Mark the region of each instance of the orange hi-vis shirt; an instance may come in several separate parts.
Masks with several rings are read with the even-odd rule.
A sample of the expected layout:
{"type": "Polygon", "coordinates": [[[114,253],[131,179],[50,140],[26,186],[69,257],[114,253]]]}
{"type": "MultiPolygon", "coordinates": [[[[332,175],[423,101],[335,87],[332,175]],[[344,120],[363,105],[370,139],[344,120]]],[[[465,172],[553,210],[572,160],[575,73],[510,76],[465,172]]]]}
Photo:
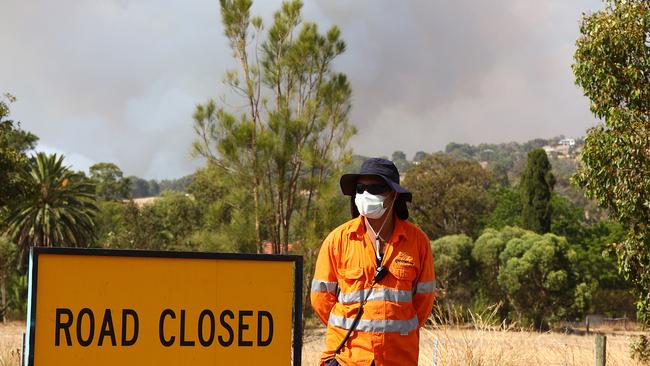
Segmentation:
{"type": "Polygon", "coordinates": [[[333,354],[350,327],[362,301],[371,285],[377,266],[374,246],[366,235],[365,220],[360,216],[333,230],[325,240],[320,250],[311,287],[311,303],[318,317],[327,325],[326,348],[321,357],[321,364],[335,357],[341,365],[370,365],[374,359],[376,366],[400,366],[417,365],[419,350],[419,329],[430,316],[436,293],[433,259],[428,238],[422,231],[410,222],[395,218],[395,226],[390,240],[385,244],[382,264],[389,269],[389,274],[373,287],[363,311],[359,324],[338,355],[333,354]]]}

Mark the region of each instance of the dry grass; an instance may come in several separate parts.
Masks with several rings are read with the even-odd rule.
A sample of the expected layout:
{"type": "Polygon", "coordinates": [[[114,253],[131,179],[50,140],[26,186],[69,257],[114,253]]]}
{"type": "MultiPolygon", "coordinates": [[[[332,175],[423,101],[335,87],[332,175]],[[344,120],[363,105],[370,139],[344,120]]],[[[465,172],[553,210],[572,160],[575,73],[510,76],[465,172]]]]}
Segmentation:
{"type": "Polygon", "coordinates": [[[0,366],[16,366],[20,365],[22,345],[22,336],[25,329],[25,322],[9,322],[3,325],[0,321],[0,366]]]}
{"type": "MultiPolygon", "coordinates": [[[[438,343],[437,354],[438,366],[534,366],[538,365],[551,366],[557,365],[570,366],[594,365],[594,336],[565,335],[557,333],[518,332],[508,328],[483,325],[479,322],[473,328],[442,326],[427,327],[421,331],[420,354],[420,365],[433,365],[434,345],[436,338],[438,343]]],[[[23,322],[12,322],[5,325],[0,324],[0,366],[20,366],[20,351],[22,347],[22,335],[25,326],[23,322]]],[[[607,366],[641,366],[629,357],[629,344],[636,331],[622,334],[608,334],[607,343],[607,366]]],[[[304,340],[303,353],[303,366],[317,366],[319,355],[324,345],[324,328],[320,327],[307,330],[304,340]]]]}
{"type": "MultiPolygon", "coordinates": [[[[505,329],[474,328],[466,329],[454,327],[438,327],[422,329],[421,333],[419,365],[434,365],[434,345],[437,338],[437,365],[444,366],[561,366],[581,366],[594,364],[594,336],[565,335],[558,333],[519,332],[505,329]]],[[[607,366],[641,366],[629,357],[629,344],[635,334],[607,335],[607,366]]],[[[303,366],[317,366],[319,355],[324,345],[324,328],[307,330],[303,350],[303,366]]]]}
{"type": "MultiPolygon", "coordinates": [[[[442,325],[432,317],[430,325],[421,330],[419,365],[458,366],[579,366],[595,364],[595,335],[571,335],[549,332],[523,331],[515,324],[499,323],[497,314],[498,304],[479,314],[469,313],[472,325],[458,326],[442,325]]],[[[615,332],[611,329],[601,329],[607,331],[607,366],[635,366],[640,364],[631,359],[628,347],[635,335],[643,333],[637,331],[615,332]]],[[[318,328],[307,332],[304,342],[303,353],[303,366],[317,366],[320,351],[324,344],[324,329],[318,328]]],[[[443,318],[438,314],[437,319],[443,318]]],[[[460,323],[457,318],[456,324],[460,323]]]]}

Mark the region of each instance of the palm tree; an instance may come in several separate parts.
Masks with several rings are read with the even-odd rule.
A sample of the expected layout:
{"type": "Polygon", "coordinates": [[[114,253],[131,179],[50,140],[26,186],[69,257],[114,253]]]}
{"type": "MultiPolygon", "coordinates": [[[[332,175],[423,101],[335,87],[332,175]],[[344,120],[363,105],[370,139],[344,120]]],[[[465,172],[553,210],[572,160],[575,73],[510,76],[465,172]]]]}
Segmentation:
{"type": "Polygon", "coordinates": [[[7,221],[9,234],[17,245],[19,253],[19,266],[25,263],[26,254],[32,246],[63,246],[86,247],[96,239],[94,217],[98,210],[95,204],[95,187],[86,181],[82,175],[72,172],[68,167],[63,165],[63,157],[56,154],[48,155],[39,152],[30,162],[31,170],[27,177],[28,187],[28,193],[26,199],[11,210],[7,221]]]}

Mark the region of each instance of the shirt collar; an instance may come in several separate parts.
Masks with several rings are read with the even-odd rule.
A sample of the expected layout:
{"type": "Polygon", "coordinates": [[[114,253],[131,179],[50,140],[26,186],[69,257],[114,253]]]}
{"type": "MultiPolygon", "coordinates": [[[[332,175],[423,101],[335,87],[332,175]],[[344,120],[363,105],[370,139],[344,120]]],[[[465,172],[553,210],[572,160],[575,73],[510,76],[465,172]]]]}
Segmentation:
{"type": "MultiPolygon", "coordinates": [[[[357,218],[355,218],[349,227],[347,232],[349,236],[355,236],[357,240],[362,239],[366,232],[365,221],[360,214],[357,218]]],[[[406,227],[407,225],[405,221],[395,216],[395,224],[393,232],[389,242],[396,243],[402,238],[407,239],[406,227]]]]}

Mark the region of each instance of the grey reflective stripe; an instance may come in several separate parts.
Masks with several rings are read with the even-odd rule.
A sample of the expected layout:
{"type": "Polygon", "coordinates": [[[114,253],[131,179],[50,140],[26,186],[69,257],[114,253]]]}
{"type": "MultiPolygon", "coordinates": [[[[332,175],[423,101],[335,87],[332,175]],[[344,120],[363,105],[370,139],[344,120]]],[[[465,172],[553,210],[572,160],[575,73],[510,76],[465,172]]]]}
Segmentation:
{"type": "Polygon", "coordinates": [[[323,292],[336,293],[338,287],[338,283],[336,282],[330,282],[324,281],[314,280],[312,281],[311,290],[313,292],[323,292]]]}
{"type": "MultiPolygon", "coordinates": [[[[418,320],[417,315],[408,320],[360,320],[356,328],[356,330],[368,332],[397,332],[404,334],[418,329],[418,320]]],[[[355,318],[347,318],[340,316],[330,314],[329,321],[330,325],[349,330],[355,318]]]]}
{"type": "MultiPolygon", "coordinates": [[[[387,288],[373,288],[370,293],[367,301],[380,300],[398,302],[412,302],[412,295],[411,291],[398,290],[387,288]]],[[[368,289],[361,290],[349,293],[339,293],[338,302],[344,304],[348,304],[362,301],[367,293],[368,289]]]]}
{"type": "Polygon", "coordinates": [[[428,282],[418,282],[416,289],[416,293],[432,293],[435,291],[436,287],[436,282],[434,281],[430,281],[428,282]]]}

